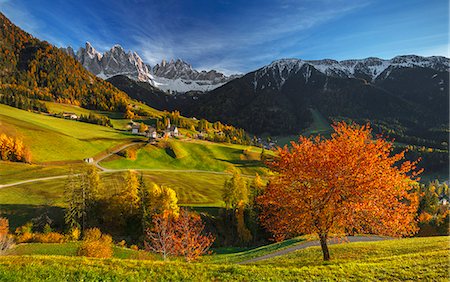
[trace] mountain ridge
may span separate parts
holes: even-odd
[[[308,108],[318,109],[329,121],[347,119],[362,122],[372,121],[384,132],[398,132],[393,137],[406,139],[410,137],[437,136],[433,128],[440,127],[435,146],[441,147],[441,142],[446,142],[447,136],[441,128],[448,128],[448,88],[450,59],[438,56],[424,57],[413,55],[403,55],[387,60],[372,58],[357,60],[347,60],[339,62],[334,60],[321,60],[309,61],[297,59],[284,59],[278,60],[227,83],[192,101],[181,110],[183,114],[214,120],[220,120],[243,128],[258,135],[264,133],[274,135],[297,134],[307,128],[312,120]]]
[[[85,47],[80,47],[76,53],[71,46],[60,49],[80,62],[86,69],[102,79],[108,79],[118,75],[124,75],[134,80],[147,83],[171,94],[185,93],[191,91],[199,91],[204,92],[212,90],[239,76],[237,75],[227,76],[215,70],[201,71],[194,69],[191,65],[180,59],[172,60],[168,61],[164,60],[152,67],[144,62],[140,56],[134,51],[130,51],[126,52],[120,44],[115,44],[111,49],[103,53],[98,52],[89,42],[86,42]]]

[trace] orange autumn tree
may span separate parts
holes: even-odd
[[[317,234],[320,240],[324,260],[330,259],[327,243],[327,239],[332,235],[341,235],[359,233],[395,236],[404,236],[412,234],[418,230],[415,220],[418,202],[417,195],[413,190],[420,171],[416,171],[416,162],[404,161],[404,151],[393,155],[393,144],[381,138],[372,138],[370,125],[361,126],[351,125],[341,122],[333,126],[335,131],[329,140],[320,137],[310,138],[300,137],[298,143],[292,142],[292,148],[279,148],[279,159],[271,163],[271,167],[278,172],[258,201],[262,208],[260,219],[264,226],[272,233],[277,241],[302,234]]]

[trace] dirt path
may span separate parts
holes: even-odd
[[[5,184],[0,184],[0,189],[3,188],[14,186],[22,184],[30,183],[35,182],[49,180],[64,178],[68,177],[68,175],[60,175],[58,176],[53,176],[40,178],[34,179],[30,179],[17,182],[13,183]]]
[[[232,173],[201,170],[188,170],[166,169],[135,169],[129,168],[131,169],[106,169],[98,173],[101,174],[107,173],[122,172],[132,170],[132,171],[163,172],[169,172],[190,173],[204,173],[218,175],[232,175]],[[0,189],[28,183],[50,180],[64,178],[66,178],[70,175],[58,175],[60,176],[41,177],[43,178],[30,179],[12,183],[6,184],[0,184]],[[248,175],[242,174],[242,176],[252,178],[256,177],[253,175]],[[74,174],[77,175],[79,174]]]
[[[284,249],[268,254],[259,257],[236,263],[239,264],[248,264],[268,259],[279,256],[285,255],[295,251],[303,249],[314,246],[320,246],[320,242],[318,240],[314,241],[309,241]],[[328,240],[328,245],[339,244],[339,243],[366,242],[388,240],[392,239],[388,237],[372,236],[348,236],[346,242],[340,242],[337,240]]]
[[[105,172],[111,172],[115,170],[111,169],[105,168],[98,164],[100,163],[100,162],[109,157],[127,148],[136,145],[140,144],[142,143],[135,142],[133,143],[126,144],[113,151],[109,153],[104,156],[100,157],[99,159],[95,160],[93,164],[102,171]]]
[[[222,172],[202,170],[188,170],[166,169],[135,169],[131,168],[123,169],[111,169],[103,167],[99,163],[109,157],[129,147],[137,145],[142,144],[142,142],[135,142],[126,144],[103,156],[93,162],[92,164],[102,171],[99,173],[106,173],[121,172],[131,170],[137,171],[160,172],[168,172],[191,173],[206,173],[218,175],[230,175],[233,173],[226,172]],[[25,180],[7,184],[0,184],[0,189],[3,188],[10,187],[22,184],[49,180],[65,178],[69,176],[68,174],[64,175],[45,177]],[[253,175],[248,175],[242,174],[242,176],[252,178],[256,177]]]

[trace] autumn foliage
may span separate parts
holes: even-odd
[[[79,256],[93,257],[100,258],[108,258],[112,257],[113,253],[112,242],[112,237],[106,234],[102,234],[98,228],[94,228],[90,229],[86,229],[83,240],[77,252]]]
[[[276,240],[281,240],[301,234],[317,234],[320,239],[325,261],[329,259],[327,240],[330,235],[341,235],[358,233],[377,234],[392,236],[406,236],[414,233],[418,230],[415,218],[418,204],[417,193],[412,192],[417,180],[416,162],[404,161],[404,152],[393,154],[393,144],[381,138],[373,138],[369,125],[362,126],[350,125],[342,122],[333,125],[335,132],[330,139],[300,137],[298,143],[292,142],[292,148],[285,147],[279,149],[279,159],[270,164],[278,174],[271,180],[264,194],[257,199],[262,208],[260,219],[264,226],[273,233]]]
[[[7,218],[0,217],[0,236],[3,235],[4,235],[8,234],[9,230],[9,222]]]
[[[7,218],[0,217],[0,255],[7,251],[9,249],[14,245],[14,241],[12,240],[12,236],[9,235],[9,222]]]
[[[190,262],[196,260],[203,254],[207,253],[215,238],[210,234],[203,234],[204,224],[199,215],[182,209],[178,217],[174,217],[172,213],[165,212],[154,216],[153,221],[153,228],[148,230],[145,243],[147,251],[152,251],[161,254],[165,259],[171,256],[180,256],[184,257],[186,261]]]
[[[20,162],[24,162],[31,163],[31,154],[24,144],[22,140],[18,138],[10,137],[5,134],[0,134],[0,160]]]

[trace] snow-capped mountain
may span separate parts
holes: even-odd
[[[357,78],[364,79],[370,82],[381,79],[386,79],[391,73],[393,69],[400,68],[412,68],[416,67],[423,68],[430,68],[439,71],[448,71],[450,67],[450,59],[438,56],[428,57],[424,57],[413,55],[406,55],[404,56],[398,56],[388,60],[370,57],[372,58],[338,61],[329,59],[319,60],[283,59],[277,60],[266,66],[258,70],[254,74],[254,82],[255,90],[258,86],[258,82],[265,77],[273,79],[275,83],[270,85],[259,85],[259,87],[275,87],[280,88],[289,77],[302,69],[306,81],[311,75],[311,67],[323,74],[331,77],[350,78]]]
[[[87,41],[85,47],[80,49],[75,53],[72,47],[62,48],[62,50],[79,61],[85,68],[99,77],[107,79],[117,75],[124,75],[136,81],[147,82],[156,87],[166,92],[173,93],[184,93],[190,91],[197,91],[204,92],[212,90],[237,77],[236,75],[228,76],[214,70],[206,71],[198,71],[192,68],[192,66],[180,59],[167,62],[164,60],[159,64],[152,67],[144,62],[136,52],[130,51],[126,52],[120,45],[115,45],[108,51],[103,54],[99,52]]]
[[[126,51],[119,45],[115,45],[108,51],[103,54],[99,52],[88,42],[86,42],[85,48],[80,47],[76,53],[76,55],[71,47],[63,48],[63,51],[75,58],[88,70],[94,74],[104,79],[117,75],[125,75],[135,80],[148,82],[154,85],[150,71],[146,65],[136,52]]]
[[[206,71],[198,71],[193,69],[191,65],[179,59],[170,61],[162,60],[161,64],[156,64],[153,68],[153,72],[156,84],[157,87],[165,91],[176,92],[180,92],[182,93],[190,91],[199,91],[204,92],[212,90],[237,77],[236,75],[230,76],[226,76],[223,74],[214,70]]]
[[[220,87],[200,96],[190,104],[180,109],[182,114],[214,120],[219,120],[245,129],[253,133],[269,133],[275,135],[296,134],[310,125],[313,117],[309,109],[315,109],[327,118],[377,121],[380,127],[391,126],[421,132],[437,125],[448,124],[448,108],[450,59],[443,57],[424,57],[408,55],[395,57],[389,60],[374,58],[338,61],[328,59],[312,61],[296,59],[285,59],[279,60],[231,81]]]
[[[156,64],[153,68],[153,74],[156,76],[171,79],[175,79],[179,78],[187,80],[207,81],[211,81],[213,83],[222,83],[228,81],[228,77],[223,74],[218,72],[214,70],[206,71],[198,71],[193,69],[191,65],[179,59],[175,60],[168,62],[164,59],[160,64]]]

